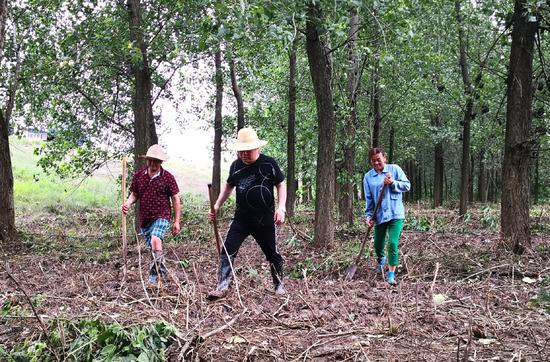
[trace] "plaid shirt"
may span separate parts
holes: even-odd
[[[152,179],[148,174],[146,166],[137,172],[133,176],[130,188],[130,192],[134,192],[139,201],[139,211],[140,227],[144,228],[153,221],[160,218],[170,220],[171,212],[171,208],[170,197],[178,193],[179,189],[175,179],[173,175],[161,167],[160,171]]]

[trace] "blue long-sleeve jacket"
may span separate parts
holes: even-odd
[[[382,172],[379,175],[374,168],[366,173],[363,180],[363,184],[366,201],[365,217],[371,218],[377,201],[381,191],[384,179],[388,173],[392,175],[395,182],[391,185],[386,186],[385,192],[382,201],[375,218],[376,224],[384,223],[396,219],[405,219],[405,212],[401,194],[410,190],[410,182],[404,172],[398,165],[392,164],[386,164]]]

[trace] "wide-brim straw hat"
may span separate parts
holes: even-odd
[[[150,146],[146,154],[147,155],[142,155],[139,157],[150,159],[155,159],[159,160],[164,161],[168,160],[168,156],[164,149],[159,145],[157,144],[152,144],[154,145]]]
[[[244,151],[256,149],[265,145],[269,142],[259,139],[255,130],[251,128],[243,128],[238,131],[237,138],[235,142],[232,147],[234,151]]]

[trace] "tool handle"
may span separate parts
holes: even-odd
[[[369,226],[367,230],[366,234],[362,242],[360,251],[356,259],[356,265],[358,264],[363,254],[364,249],[366,242],[368,239],[370,233],[373,226]],[[373,212],[373,216],[371,219],[375,220],[376,214],[381,204],[383,198],[386,185],[384,184],[382,187],[381,191],[374,209]]]
[[[124,267],[126,271],[127,265],[127,233],[126,214],[122,213],[121,228],[122,226],[122,241]],[[124,203],[126,196],[126,188],[127,166],[127,159],[124,155],[122,162],[122,175],[121,184],[122,200]]]
[[[217,214],[216,217],[212,220],[216,241],[217,251],[219,257],[221,254],[221,246],[220,248],[221,242],[220,237],[218,229],[217,220]],[[210,182],[208,185],[208,193],[209,197],[210,207],[212,214],[214,211],[214,203],[212,195],[212,185]]]

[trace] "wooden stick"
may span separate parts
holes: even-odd
[[[206,333],[205,334],[201,336],[202,340],[210,337],[222,331],[231,326],[240,318],[246,313],[248,309],[244,307],[244,310],[230,321],[228,322],[224,325],[216,329]]]
[[[127,269],[127,235],[126,214],[122,212],[122,246],[123,250],[124,270],[124,275],[126,275]],[[121,188],[122,196],[122,201],[124,202],[126,195],[126,180],[127,174],[126,167],[127,159],[124,155],[122,162],[122,184]]]
[[[221,246],[220,248],[221,242],[217,222],[216,217],[217,219],[217,214],[215,219],[214,217],[214,220],[212,220],[214,230],[218,255],[219,258],[221,255]],[[214,201],[212,195],[212,185],[210,182],[208,185],[208,191],[210,204],[210,208],[213,213],[214,210]]]

